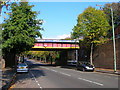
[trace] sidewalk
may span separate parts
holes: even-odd
[[[120,75],[120,70],[116,70],[116,71],[115,73],[113,69],[109,69],[99,68],[95,68],[95,71],[98,72],[107,73],[111,74],[115,74]]]
[[[3,69],[2,70],[2,88],[3,90],[7,90],[9,88],[14,76],[15,76],[15,74],[14,69],[10,68],[5,68]]]

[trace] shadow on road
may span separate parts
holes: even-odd
[[[52,67],[57,67],[69,69],[76,69],[76,65],[68,65],[64,66],[52,64],[53,65],[49,64],[43,63],[38,62],[34,64],[33,65],[31,61],[29,61],[27,62],[31,69],[32,68],[36,68],[41,66]],[[29,64],[30,62],[31,64],[32,65]]]
[[[29,61],[25,62],[28,64],[29,68],[29,72],[25,73],[27,72],[21,73],[17,73],[17,76],[14,83],[15,85],[15,83],[19,83],[24,84],[25,82],[23,81],[28,80],[29,82],[30,78],[32,80],[35,78],[40,78],[42,76],[46,76],[45,72],[40,68],[41,64],[33,64],[33,63]]]
[[[70,66],[61,66],[61,68],[72,69],[76,69],[76,66],[68,65]]]

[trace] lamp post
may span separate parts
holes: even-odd
[[[112,22],[112,26],[113,38],[113,42],[114,54],[114,72],[116,72],[116,56],[115,43],[115,38],[114,31],[114,27],[113,14],[113,10],[111,6],[110,10],[111,8],[111,12]],[[95,6],[100,6],[100,10],[101,8],[101,6],[103,5],[97,5]],[[107,8],[109,8],[108,6]]]
[[[114,53],[114,72],[116,72],[116,56],[115,43],[115,37],[114,32],[114,28],[113,15],[113,11],[111,6],[111,13],[112,19],[112,23],[113,35],[113,41]]]

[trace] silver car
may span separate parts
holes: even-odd
[[[27,64],[25,63],[21,63],[17,65],[17,72],[28,72],[29,70],[29,68]]]
[[[77,64],[77,69],[79,69],[83,71],[94,71],[95,68],[94,65],[91,65],[90,62],[84,61],[79,61]]]

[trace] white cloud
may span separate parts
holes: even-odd
[[[71,37],[70,36],[70,34],[66,35],[68,34],[62,34],[64,35],[59,35],[55,37],[46,37],[48,38],[44,37],[42,38],[44,39],[63,39]]]
[[[66,34],[60,35],[55,38],[62,39],[69,38],[70,37],[70,33],[69,35]]]

